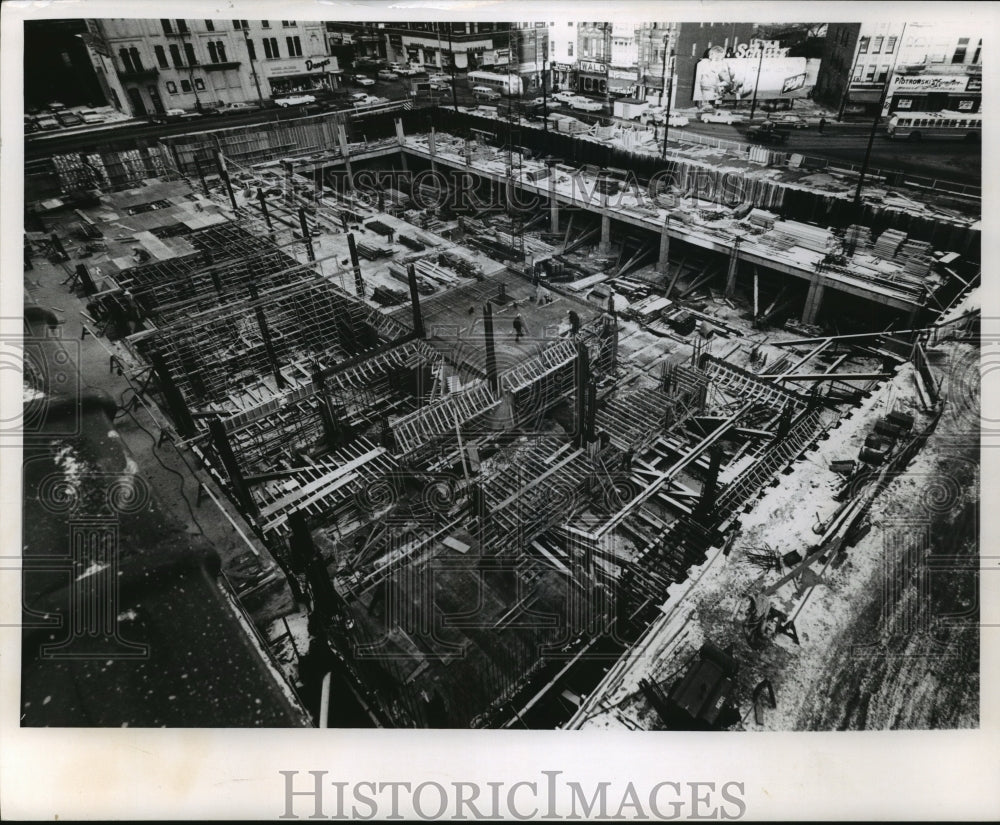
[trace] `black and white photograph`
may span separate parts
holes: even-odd
[[[188,800],[193,786],[256,800],[254,818],[599,819],[996,817],[999,813],[996,708],[997,556],[990,554],[991,365],[1000,322],[991,314],[996,243],[988,181],[997,137],[984,115],[996,4],[736,3],[304,4],[84,3],[3,9],[3,245],[0,439],[4,497],[4,731],[35,755],[5,747],[0,799],[17,818],[244,816],[246,807]],[[65,743],[80,809],[51,807],[22,784]],[[140,768],[165,798],[152,809],[120,808],[92,777]],[[202,774],[171,749],[213,734],[212,757]]]

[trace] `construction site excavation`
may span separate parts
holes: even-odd
[[[106,384],[114,426],[144,446],[190,481],[175,513],[182,545],[198,530],[219,561],[214,569],[284,709],[256,723],[329,727],[701,730],[975,727],[979,710],[977,623],[980,202],[966,194],[934,192],[874,173],[810,168],[779,151],[660,141],[647,129],[617,121],[570,135],[548,123],[447,101],[431,107],[317,115],[185,132],[54,156],[26,171],[26,283],[33,319],[60,326]],[[44,402],[44,377],[25,362],[25,405]],[[78,443],[67,437],[37,448],[54,456]],[[53,724],[35,701],[24,723]]]

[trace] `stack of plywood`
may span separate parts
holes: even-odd
[[[907,274],[921,277],[927,275],[933,264],[931,244],[924,241],[908,240],[902,244],[897,256],[904,264],[904,270]]]
[[[866,249],[871,247],[873,243],[871,229],[867,226],[852,224],[848,228],[845,234],[845,244]]]
[[[770,231],[774,226],[776,219],[774,214],[764,210],[754,208],[749,214],[748,219],[750,223],[756,226]]]

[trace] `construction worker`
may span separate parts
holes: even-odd
[[[518,342],[524,333],[524,323],[520,314],[517,314],[513,320],[513,326],[515,333],[515,342]]]
[[[823,134],[826,123],[825,117],[821,117],[819,121],[818,128],[820,134]]]

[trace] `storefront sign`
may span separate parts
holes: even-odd
[[[608,67],[607,64],[593,61],[579,61],[579,71],[599,75],[606,75],[608,71]]]
[[[966,89],[966,82],[979,79],[956,75],[897,75],[892,78],[890,92],[944,92],[951,91],[960,92]]]
[[[791,77],[786,78],[782,85],[781,94],[787,94],[801,88],[805,85],[806,75],[802,73]]]
[[[959,100],[957,110],[960,111],[973,111],[974,107],[974,100]]]
[[[574,65],[572,64],[552,62],[551,67],[554,70],[568,72],[574,70]]]
[[[318,61],[314,61],[308,58],[305,62],[306,71],[312,71],[321,69],[330,64],[330,60],[326,59]]]
[[[982,81],[981,77],[970,77],[966,86],[966,91],[971,92],[981,92],[982,88]]]

